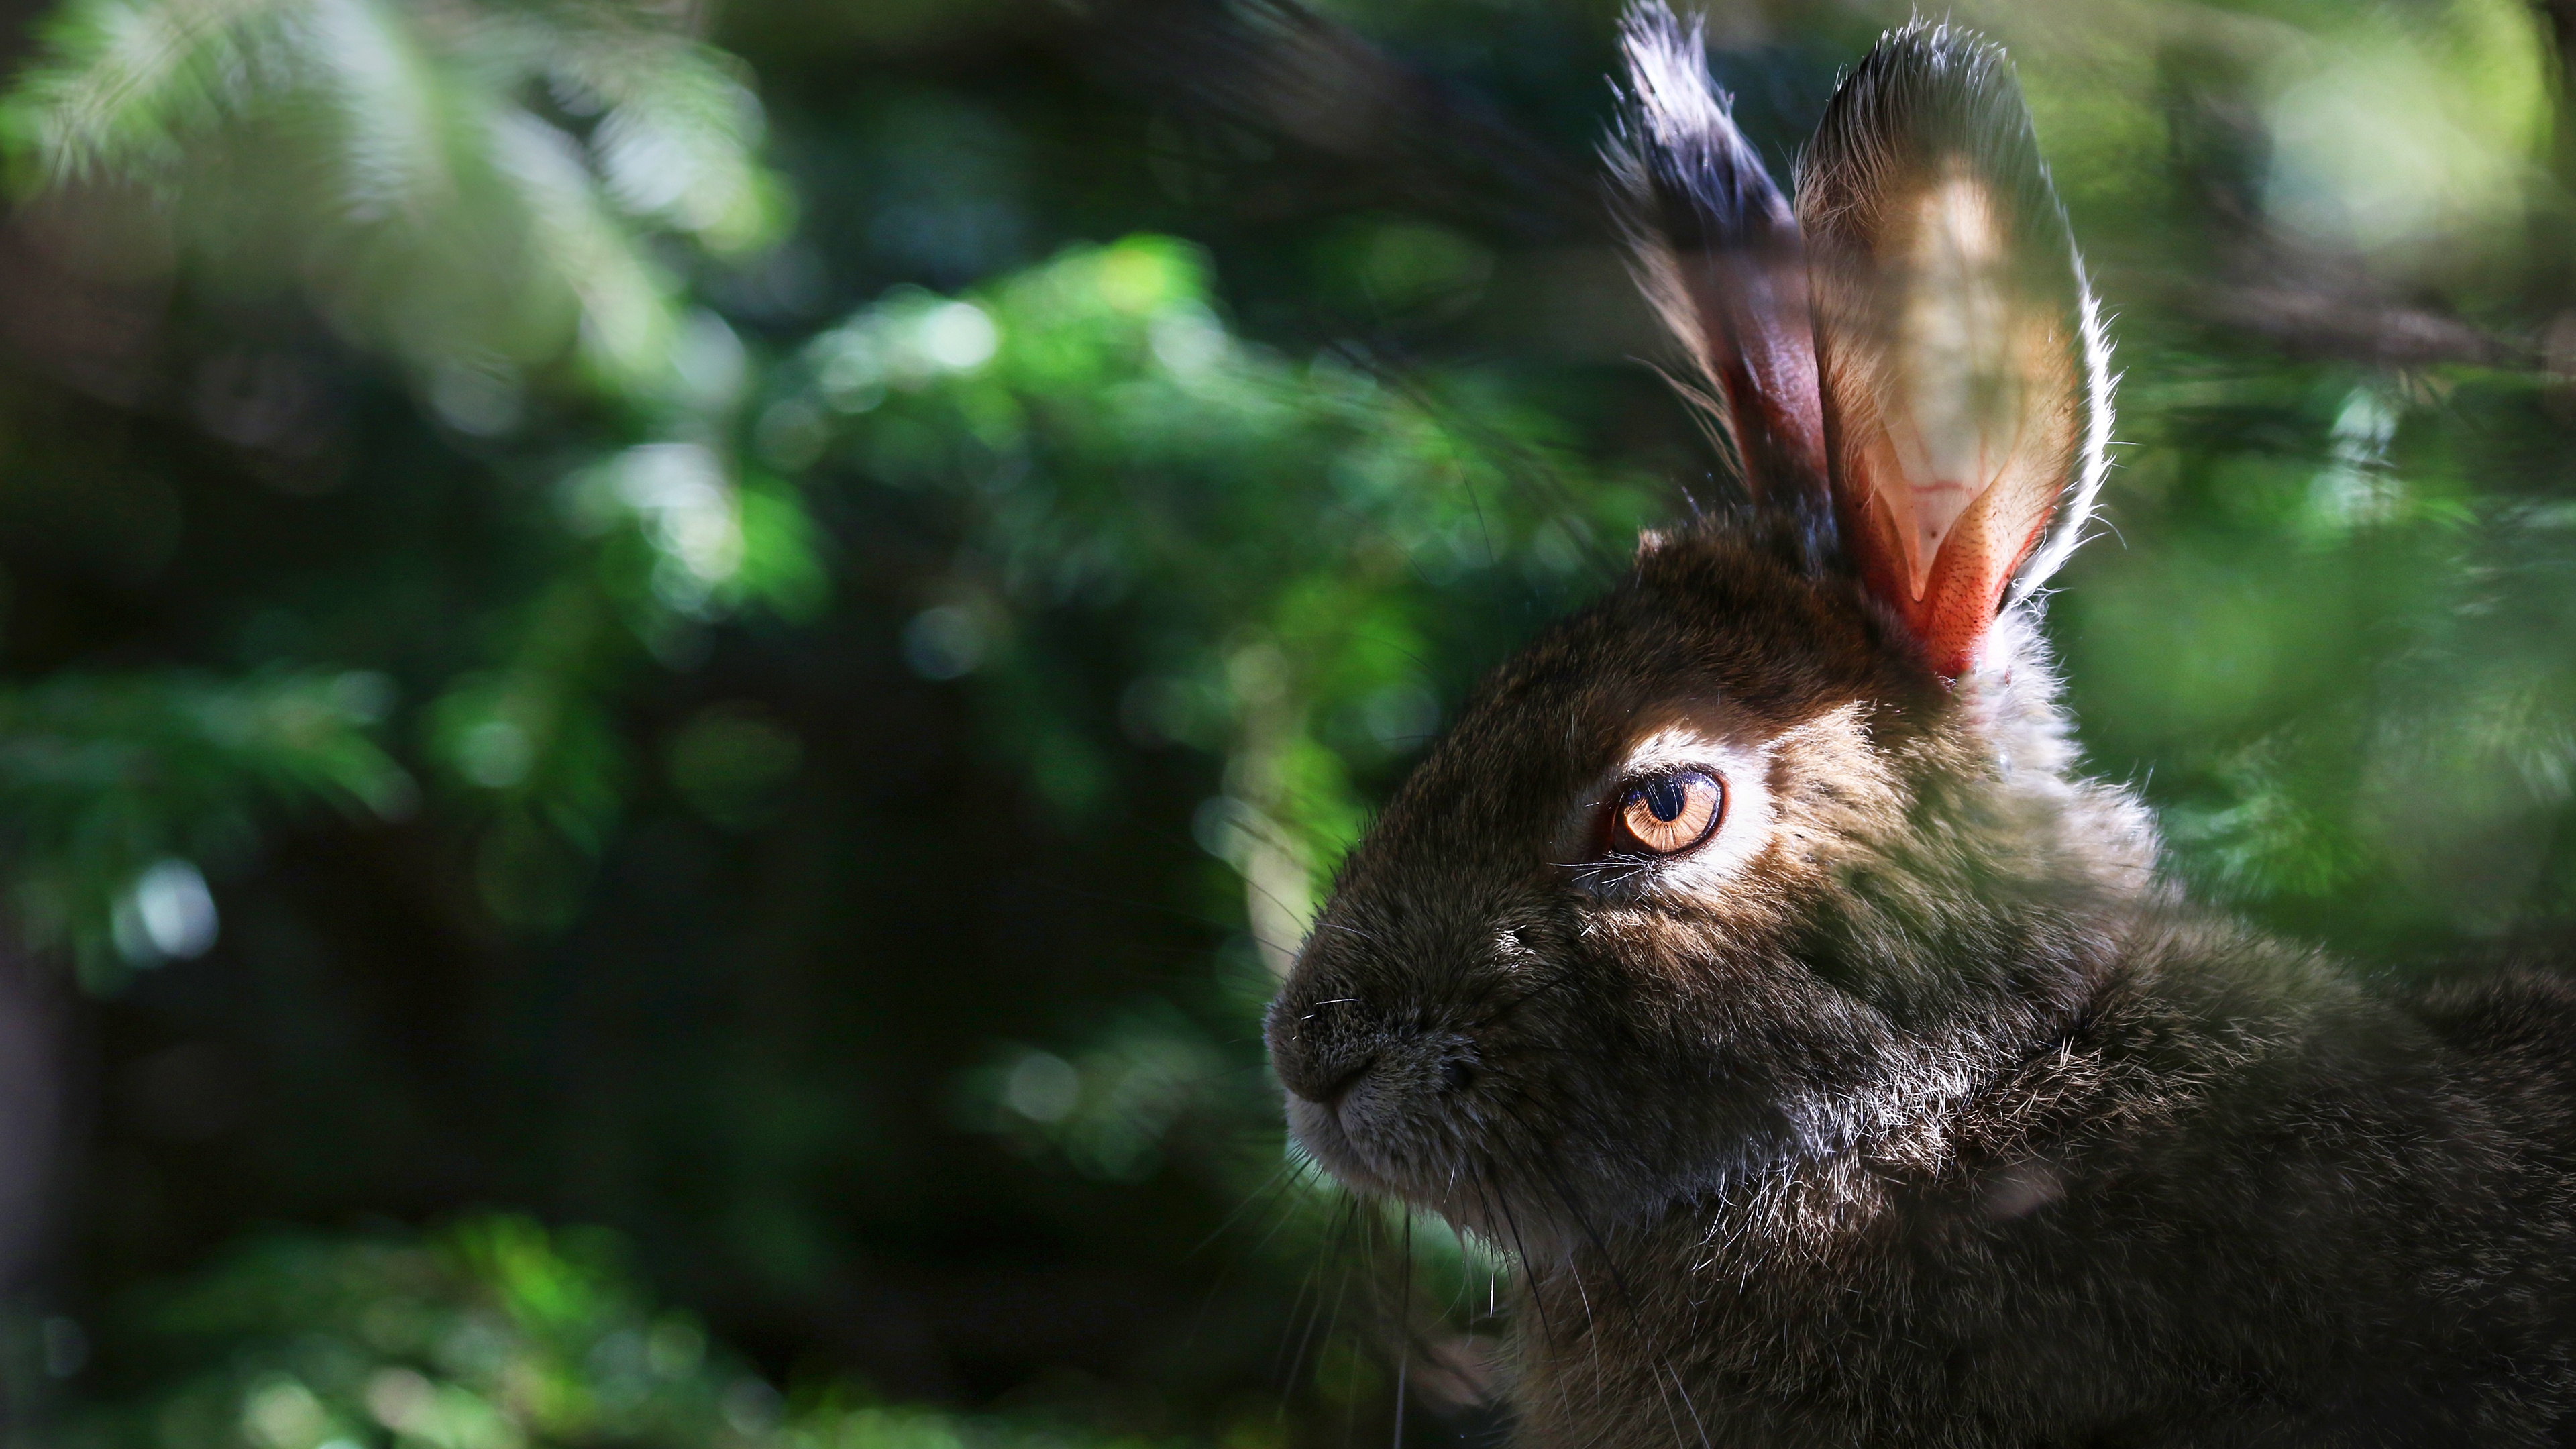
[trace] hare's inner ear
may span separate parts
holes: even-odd
[[[1699,373],[1698,400],[1717,414],[1757,501],[1822,511],[1826,500],[1823,430],[1804,261],[1793,211],[1730,116],[1728,99],[1710,81],[1698,22],[1684,28],[1660,0],[1632,8],[1623,26],[1630,101],[1611,155],[1639,280]]]
[[[1952,677],[1973,669],[2009,586],[2027,594],[2070,550],[2100,479],[2108,429],[2106,357],[2096,314],[2023,106],[1999,51],[1965,32],[1919,24],[1885,38],[1833,97],[1802,171],[1797,205],[1808,244],[1831,488],[1844,549],[1870,587],[1909,626],[1937,670]]]

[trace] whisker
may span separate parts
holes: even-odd
[[[1677,1369],[1668,1360],[1663,1367],[1673,1378],[1675,1389],[1693,1421],[1702,1449],[1710,1449],[1710,1442],[1706,1428]]]
[[[1292,1390],[1304,1373],[1308,1349],[1314,1344],[1317,1331],[1324,1322],[1323,1295],[1320,1281],[1332,1256],[1334,1244],[1347,1235],[1354,1204],[1346,1194],[1322,1242],[1318,1244],[1315,1259],[1301,1283],[1291,1308],[1292,1316],[1305,1308],[1310,1291],[1314,1294],[1312,1311],[1305,1314],[1303,1329],[1292,1331],[1293,1350],[1282,1367],[1281,1382]],[[1283,1351],[1291,1346],[1283,1343]]]
[[[1402,1449],[1407,1402],[1408,1380],[1413,1336],[1410,1323],[1413,1287],[1413,1214],[1409,1208],[1404,1210],[1402,1251],[1402,1276],[1399,1288],[1400,1334],[1398,1369],[1394,1391],[1392,1449]]]
[[[1511,1210],[1509,1199],[1497,1186],[1491,1194],[1490,1205],[1500,1213],[1523,1267],[1523,1274],[1529,1288],[1533,1309],[1540,1319],[1542,1333],[1546,1341],[1552,1344],[1557,1340],[1539,1288],[1540,1275],[1528,1252],[1515,1215]]]
[[[1273,1169],[1261,1183],[1247,1193],[1244,1201],[1183,1256],[1183,1263],[1192,1260],[1230,1230],[1243,1216],[1266,1198],[1275,1202],[1288,1189],[1282,1180],[1310,1165],[1293,1159]]]
[[[1601,1236],[1595,1229],[1561,1174],[1553,1150],[1541,1149],[1534,1154],[1533,1160],[1547,1178],[1550,1185],[1611,1276],[1612,1283],[1634,1312],[1638,1301]]]

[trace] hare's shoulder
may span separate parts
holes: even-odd
[[[2448,974],[2403,996],[2410,1008],[2445,1040],[2479,1053],[2552,1056],[2576,1062],[2576,956],[2562,962],[2523,965]]]
[[[2524,1131],[2561,1154],[2576,1159],[2576,959],[2555,969],[2528,965],[2447,979],[2407,994],[2403,1002],[2445,1047],[2464,1086],[2514,1116]]]
[[[2566,969],[2480,970],[2394,991],[2368,987],[2345,962],[2220,917],[2177,912],[2150,919],[2092,1013],[2062,1051],[2041,1056],[1971,1116],[1998,1162],[2045,1155],[2088,1169],[2118,1196],[2138,1191],[2176,1212],[2200,1198],[2281,1202],[2286,1194],[2323,1193],[2316,1210],[2409,1222],[2421,1213],[2457,1217],[2498,1173],[2576,1171],[2576,960]],[[2328,1203],[2357,1183],[2376,1185],[2338,1207]],[[2556,1210],[2576,1233],[2576,1195]]]

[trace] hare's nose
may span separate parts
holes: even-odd
[[[1369,1073],[1376,1061],[1371,1057],[1361,1059],[1314,1079],[1307,1085],[1291,1085],[1289,1089],[1304,1099],[1329,1107],[1336,1107],[1358,1081]]]
[[[1335,1106],[1376,1064],[1375,1054],[1364,1050],[1326,1047],[1319,1050],[1281,1055],[1276,1066],[1283,1086],[1297,1097],[1326,1106]]]
[[[1298,1098],[1328,1106],[1336,1104],[1375,1064],[1376,1052],[1365,1039],[1353,1039],[1346,1022],[1328,1019],[1357,1004],[1355,997],[1317,1002],[1312,1010],[1300,1014],[1295,1021],[1273,1023],[1273,1064],[1283,1086]]]

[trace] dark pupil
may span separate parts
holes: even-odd
[[[1644,799],[1656,820],[1669,822],[1677,818],[1684,810],[1686,803],[1686,791],[1682,782],[1676,778],[1666,778],[1643,786]]]

